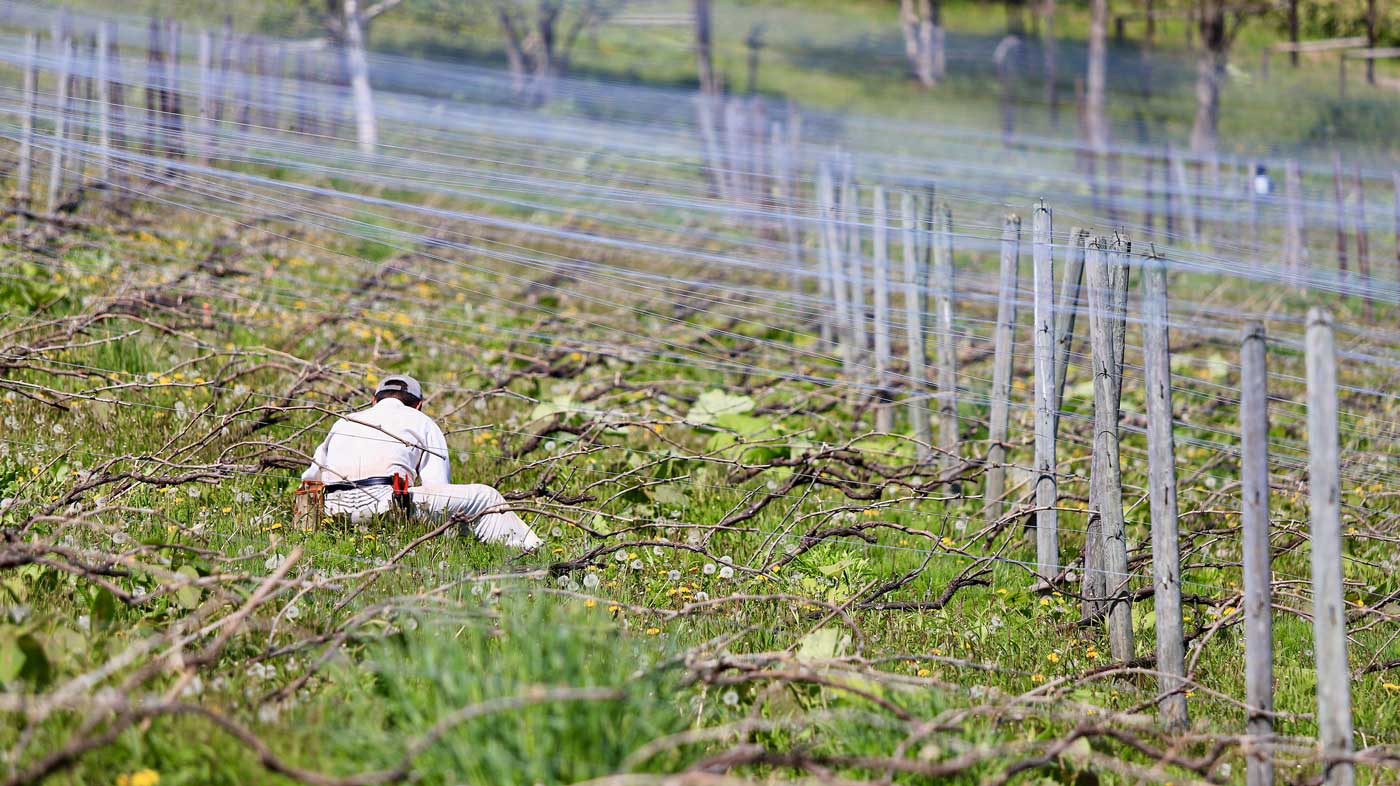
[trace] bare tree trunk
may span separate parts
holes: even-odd
[[[1086,123],[1090,146],[1096,155],[1104,153],[1108,145],[1108,132],[1105,103],[1107,18],[1109,13],[1108,0],[1091,0],[1091,17],[1086,80]]]
[[[932,64],[931,70],[933,78],[937,80],[943,79],[946,74],[946,60],[945,31],[941,19],[941,0],[922,0],[927,21],[927,46]]]
[[[932,0],[901,0],[900,16],[906,54],[913,74],[922,87],[934,86],[942,75],[942,34],[939,25],[940,7]]]
[[[1296,46],[1299,42],[1300,27],[1299,12],[1299,0],[1288,0],[1287,17],[1290,43],[1294,45],[1290,52],[1290,64],[1296,68],[1299,64],[1299,54]]]
[[[760,23],[754,25],[745,40],[747,52],[747,94],[756,95],[759,69],[760,54],[764,44],[763,39],[764,26]]]
[[[517,28],[507,5],[497,5],[497,14],[499,22],[505,35],[505,48],[508,66],[512,77],[512,87],[514,95],[518,98],[523,96],[527,85],[527,71],[525,55],[523,49],[521,33]]]
[[[1377,5],[1376,0],[1368,0],[1365,20],[1367,43],[1367,48],[1374,48],[1377,44]],[[1375,58],[1367,58],[1366,63],[1366,78],[1369,85],[1376,85],[1375,70]]]
[[[920,49],[918,32],[919,24],[919,15],[915,7],[915,0],[900,0],[900,20],[906,57],[916,78],[918,71],[917,65]]]
[[[1226,0],[1205,0],[1200,10],[1199,26],[1202,40],[1202,47],[1197,64],[1196,111],[1191,140],[1192,152],[1198,154],[1214,152],[1217,146],[1220,88],[1225,75],[1230,41],[1226,20]]]
[[[343,7],[344,40],[343,51],[346,67],[349,73],[356,120],[358,146],[363,153],[372,153],[377,145],[377,130],[365,46],[363,29],[358,0],[344,0]]]
[[[712,22],[710,0],[693,0],[693,6],[695,34],[695,46],[698,78],[701,92],[706,95],[712,96],[720,93],[714,69],[711,34]]]

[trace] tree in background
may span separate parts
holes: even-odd
[[[901,0],[900,17],[906,52],[913,74],[924,88],[934,86],[944,75],[946,70],[946,60],[944,42],[944,32],[941,19],[941,3],[937,0]]]
[[[604,22],[621,10],[628,0],[529,0],[491,0],[503,36],[507,60],[517,95],[532,105],[548,101],[555,80],[567,73],[574,47],[584,31]]]
[[[1108,145],[1108,128],[1105,95],[1107,72],[1107,33],[1109,9],[1108,0],[1090,0],[1091,17],[1087,50],[1087,70],[1085,82],[1085,124],[1089,144],[1093,152],[1098,155],[1106,153]]]
[[[1249,17],[1267,12],[1271,6],[1264,0],[1198,0],[1196,19],[1201,46],[1197,59],[1196,108],[1191,138],[1192,153],[1202,154],[1214,152],[1217,148],[1221,88],[1226,75],[1230,50],[1242,25]]]
[[[693,0],[692,5],[695,36],[695,49],[698,81],[701,93],[708,96],[717,95],[722,91],[714,68],[713,57],[712,24],[712,14],[710,0]]]
[[[367,27],[374,19],[401,4],[404,0],[382,0],[363,8],[358,0],[324,0],[324,10],[320,15],[331,48],[339,53],[343,68],[350,85],[356,121],[357,141],[362,152],[371,153],[377,144],[377,129],[366,49]]]

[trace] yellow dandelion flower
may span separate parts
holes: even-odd
[[[1053,652],[1048,653],[1046,657],[1047,661],[1051,663],[1058,663],[1060,659],[1059,653],[1051,651]]]
[[[596,601],[590,598],[586,600],[584,604],[586,608],[594,608],[596,605]]]
[[[1049,598],[1042,597],[1038,603],[1042,606],[1050,606],[1051,602]]]
[[[119,775],[116,780],[117,786],[156,786],[160,781],[160,777],[159,773],[151,769],[147,768],[128,774]]]
[[[1032,681],[1036,684],[1040,684],[1044,682],[1046,678],[1043,674],[1037,673],[1032,675]]]
[[[930,675],[930,670],[926,668],[921,668],[916,671],[916,676],[925,677]]]
[[[651,627],[646,629],[646,635],[658,635],[661,633],[661,629],[656,627]]]

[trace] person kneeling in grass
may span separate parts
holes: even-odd
[[[498,490],[485,484],[451,484],[447,444],[441,428],[421,410],[423,399],[421,384],[409,375],[390,375],[378,384],[372,406],[339,419],[316,450],[311,464],[302,474],[303,483],[324,483],[325,513],[348,515],[353,522],[388,512],[397,505],[409,513],[456,514],[475,522],[474,534],[483,542],[498,543],[531,550],[543,541],[516,513],[503,509],[507,502]]]

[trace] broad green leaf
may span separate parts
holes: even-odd
[[[748,437],[756,436],[766,432],[771,432],[770,423],[762,419],[747,415],[735,413],[717,415],[712,424],[720,428],[727,429]]]
[[[829,660],[837,657],[842,654],[850,641],[850,636],[835,628],[822,628],[808,634],[801,639],[796,656],[799,661],[808,662]]]
[[[198,607],[202,592],[199,588],[187,585],[176,590],[176,599],[179,605],[186,609],[193,609]],[[178,569],[176,573],[192,580],[200,578],[198,572],[193,566],[185,565]]]
[[[0,634],[0,682],[8,685],[19,676],[25,661],[25,655],[19,644],[17,637],[12,630]]]
[[[116,599],[114,594],[104,588],[98,588],[90,605],[90,623],[93,630],[105,630],[111,627],[116,617]]]
[[[686,497],[684,493],[680,488],[673,484],[665,484],[649,488],[650,498],[654,503],[669,505],[683,505],[686,501]]]
[[[583,407],[578,403],[565,395],[555,397],[547,401],[542,402],[534,407],[529,417],[529,422],[550,417],[556,414],[579,411]]]
[[[23,664],[18,676],[40,689],[46,688],[53,678],[53,669],[41,643],[36,637],[29,633],[25,633],[16,639],[16,645],[23,654]]]
[[[704,392],[689,411],[686,418],[689,422],[699,425],[707,425],[715,423],[716,419],[723,415],[738,415],[752,410],[756,403],[749,396],[735,396],[717,389]]]

